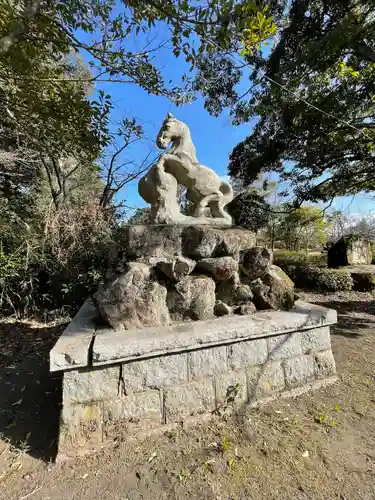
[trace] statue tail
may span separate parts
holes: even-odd
[[[223,195],[218,199],[213,200],[209,205],[211,210],[211,213],[214,218],[218,217],[220,218],[224,218],[231,221],[231,216],[223,208],[232,200],[234,195],[232,187],[227,183],[221,182],[219,190]]]
[[[223,198],[221,200],[222,206],[224,206],[229,203],[233,199],[234,195],[232,187],[227,183],[222,181],[219,189],[222,194],[223,194]]]

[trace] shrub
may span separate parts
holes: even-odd
[[[285,270],[286,266],[297,265],[307,264],[307,253],[305,252],[281,250],[274,251],[273,259],[273,263],[278,266]]]
[[[310,265],[320,267],[327,267],[327,253],[322,252],[320,253],[309,253],[307,256],[307,260]]]
[[[0,310],[1,314],[31,315],[43,315],[47,310],[62,311],[74,314],[88,296],[95,292],[107,269],[110,250],[114,243],[115,231],[100,209],[92,204],[79,209],[65,208],[50,215],[45,226],[43,238],[33,230],[17,249],[0,247]]]
[[[368,272],[351,272],[351,274],[354,284],[353,288],[357,291],[371,291],[375,289],[375,274]]]
[[[330,291],[334,292],[339,291],[350,291],[353,287],[353,279],[350,272],[345,270],[314,267],[309,265],[299,265],[297,266],[288,266],[286,272],[295,283],[297,287],[306,288],[324,291]]]
[[[313,266],[317,266],[322,267],[327,266],[327,253],[310,253],[299,251],[288,251],[284,250],[282,251],[278,250],[274,252],[273,261],[274,264],[280,267],[285,271],[288,266],[295,265],[305,265],[310,264]]]

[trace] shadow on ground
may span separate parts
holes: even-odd
[[[32,456],[47,461],[53,460],[57,451],[57,441],[61,403],[61,374],[49,374],[49,352],[64,328],[64,325],[54,326],[43,326],[17,322],[0,324],[0,434],[1,438],[9,441],[14,447],[24,449]]]
[[[12,323],[0,323],[0,438],[7,440],[17,448],[26,449],[31,456],[47,461],[53,460],[56,456],[62,393],[61,373],[49,373],[49,353],[66,325],[52,326],[43,326],[17,322]],[[334,300],[329,302],[315,302],[316,304],[335,309],[338,313],[338,324],[331,328],[331,334],[352,339],[360,338],[364,334],[363,330],[375,327],[375,300],[345,301]]]
[[[314,302],[318,305],[336,310],[338,315],[338,323],[331,327],[331,334],[338,335],[350,338],[357,338],[363,335],[363,329],[374,328],[375,324],[375,301],[348,301],[344,302],[338,301],[333,301],[331,302]]]

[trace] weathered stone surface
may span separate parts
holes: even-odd
[[[104,401],[103,406],[103,420],[105,425],[108,425],[117,421],[125,420],[130,421],[139,420],[154,421],[156,425],[162,423],[162,419],[160,393],[158,390],[151,390],[149,391],[131,394],[112,400]]]
[[[264,365],[251,367],[246,370],[247,376],[248,397],[249,402],[253,402],[257,399],[271,395],[276,392],[282,391],[285,387],[285,381],[284,372],[280,361],[274,361],[272,362],[268,362]]]
[[[221,346],[214,348],[194,351],[188,354],[188,365],[189,379],[192,380],[208,376],[214,375],[218,373],[227,371],[228,368],[227,363],[227,346]]]
[[[50,370],[51,372],[74,367],[75,368],[87,366],[89,362],[89,349],[95,330],[97,319],[99,319],[99,315],[93,301],[90,299],[85,302],[72,321],[62,334],[53,348],[50,352]]]
[[[253,294],[251,290],[250,286],[243,284],[237,282],[237,280],[233,278],[227,281],[219,282],[216,287],[216,295],[217,299],[227,304],[232,306],[247,303],[253,299]]]
[[[257,339],[234,344],[229,346],[228,347],[228,363],[231,369],[236,370],[249,366],[261,365],[266,362],[268,354],[267,345],[267,339]]]
[[[219,405],[231,404],[238,405],[245,403],[247,400],[247,387],[246,374],[244,370],[240,370],[219,374],[215,377],[215,382],[216,404]]]
[[[166,388],[164,392],[164,409],[166,418],[166,422],[178,422],[189,416],[203,413],[214,410],[215,404],[215,396],[213,382],[211,379],[201,379],[203,380],[190,382],[189,384]]]
[[[193,258],[197,260],[208,257],[234,256],[238,259],[239,253],[255,246],[255,234],[250,231],[239,228],[223,228],[207,226],[188,226],[167,224],[159,225],[135,225],[125,226],[121,231],[117,246],[113,248],[111,262],[111,266],[116,266],[118,261],[135,260],[154,265],[161,260],[169,260],[171,256],[182,255]]]
[[[212,278],[204,276],[189,276],[176,283],[168,292],[167,302],[169,311],[174,319],[185,319],[190,318],[194,320],[201,320],[210,318],[214,316],[215,294],[215,283]]]
[[[124,329],[138,328],[150,326],[156,326],[168,324],[170,320],[166,303],[167,291],[165,287],[152,279],[149,266],[141,263],[128,263],[127,272],[96,292],[94,299],[98,309],[103,319],[107,321],[113,328]]]
[[[63,386],[63,404],[82,403],[98,400],[109,399],[118,396],[118,391],[120,375],[120,370],[119,366],[105,368],[93,369],[88,368],[84,369],[68,371],[64,373]]]
[[[59,442],[59,452],[63,451],[65,448],[89,446],[97,446],[101,444],[102,440],[102,402],[95,402],[93,403],[68,405],[64,405],[61,414]]]
[[[171,260],[167,261],[161,261],[156,264],[156,267],[162,271],[167,277],[176,281],[179,281],[190,274],[196,266],[196,262],[193,260],[186,257],[180,256],[174,256]]]
[[[315,376],[318,378],[323,378],[331,376],[336,373],[336,367],[334,358],[331,349],[326,351],[317,353],[314,357],[314,362]]]
[[[250,283],[251,289],[254,295],[253,301],[258,309],[281,309],[288,310],[292,308],[295,300],[294,284],[280,268],[276,266],[271,266],[267,272],[263,276],[261,280],[259,278]]]
[[[233,310],[233,308],[220,300],[219,300],[215,302],[214,312],[215,316],[217,316],[219,317],[228,315],[232,314]]]
[[[331,348],[330,335],[329,327],[323,327],[305,331],[301,333],[301,337],[302,349],[304,354],[310,354],[311,352],[318,351],[326,350]]]
[[[257,309],[261,310],[268,309],[273,309],[270,298],[270,287],[264,284],[259,278],[251,282],[250,286],[253,296],[253,300],[255,305]]]
[[[372,258],[371,246],[370,242],[354,234],[345,236],[329,248],[327,258],[329,267],[334,268],[348,265],[365,264],[371,264]]]
[[[149,389],[158,389],[168,385],[187,383],[187,354],[172,355],[131,362],[123,364],[121,374],[122,394],[129,394],[129,392],[140,392]]]
[[[226,281],[237,276],[238,272],[238,262],[231,257],[214,257],[202,259],[197,262],[197,268],[207,271],[218,281]]]
[[[254,304],[251,302],[247,302],[249,303],[243,304],[235,308],[234,312],[235,314],[244,315],[250,315],[255,313],[256,312],[256,308]]]
[[[264,274],[268,271],[272,263],[272,253],[267,249],[263,247],[256,246],[247,250],[242,254],[241,259],[241,272],[251,280],[254,280],[258,278],[262,278]]]
[[[155,328],[134,329],[126,332],[109,330],[96,336],[93,346],[92,361],[94,366],[119,360],[124,361],[145,358],[166,353],[173,353],[198,349],[224,343],[232,343],[238,341],[271,336],[287,331],[301,332],[306,329],[334,324],[338,320],[336,311],[319,306],[298,301],[291,312],[279,311],[258,312],[251,316],[226,316],[205,321],[187,323],[170,326]]]
[[[301,338],[301,333],[290,333],[288,334],[280,335],[273,337],[267,339],[268,345],[268,354],[270,359],[274,360],[278,360],[302,355]]]
[[[237,305],[239,304],[243,304],[247,303],[253,299],[253,294],[251,290],[250,286],[249,286],[245,284],[237,284],[239,285],[235,286],[234,293],[234,300]]]
[[[220,301],[231,306],[235,304],[234,296],[236,287],[237,287],[237,283],[232,279],[230,280],[217,283],[216,288],[216,298]]]
[[[291,389],[297,387],[302,386],[314,377],[314,364],[312,356],[301,356],[296,358],[286,359],[284,362],[285,378],[287,387]]]
[[[169,258],[174,255],[181,254],[181,235],[183,228],[175,225],[135,225],[131,226],[125,226],[123,230],[123,235],[118,244],[126,248],[126,254],[129,259],[143,259],[148,262],[148,258],[164,257]]]
[[[192,226],[185,229],[182,236],[182,244],[183,254],[196,259],[200,259],[209,257],[232,256],[238,257],[241,252],[255,246],[255,234],[247,230],[236,228],[221,228]]]
[[[215,256],[228,255],[234,256],[238,259],[240,253],[249,249],[253,247],[256,243],[256,236],[254,232],[245,229],[239,228],[230,228],[222,230],[221,235],[221,240],[218,244],[215,249]]]

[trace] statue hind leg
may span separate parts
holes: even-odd
[[[232,218],[229,214],[224,208],[225,204],[225,199],[221,198],[221,199],[212,200],[209,204],[212,216],[215,218],[223,218],[231,221],[233,219]]]
[[[222,199],[223,195],[220,191],[217,191],[207,196],[201,198],[197,204],[196,207],[194,214],[195,217],[200,217],[205,215],[204,213],[204,209],[209,205],[211,209],[211,205],[214,201],[218,204],[221,197]]]

